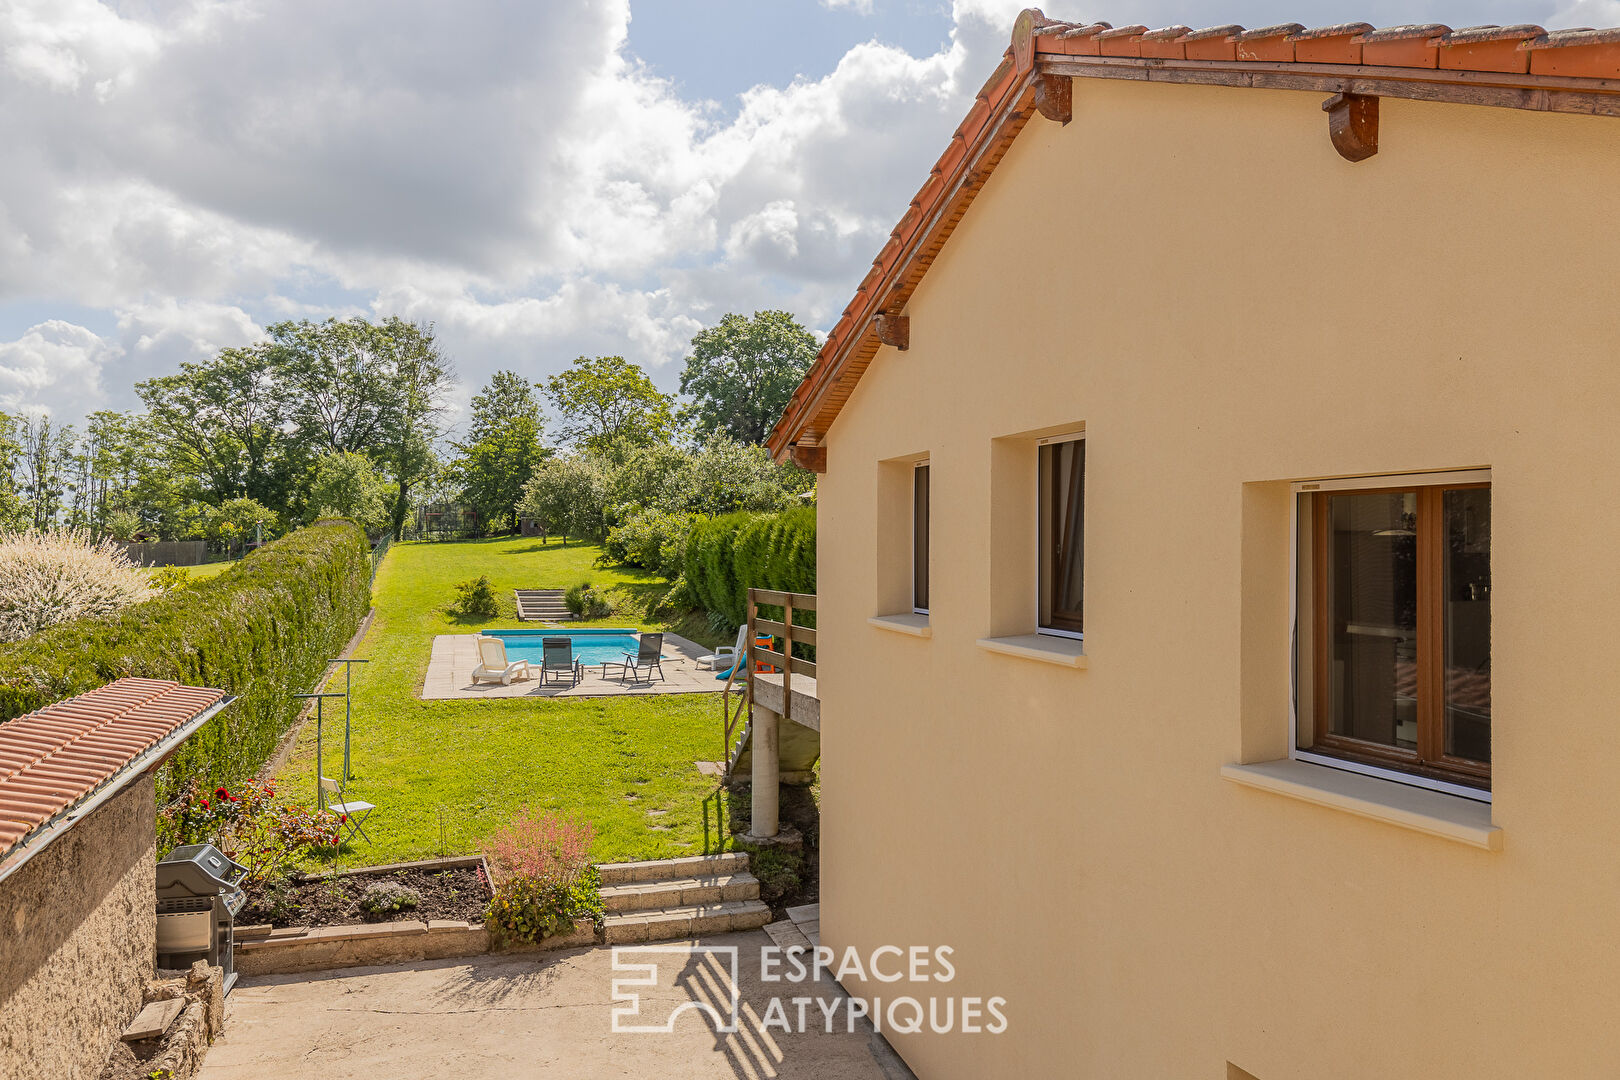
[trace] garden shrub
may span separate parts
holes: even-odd
[[[680,576],[684,568],[687,537],[696,519],[694,515],[646,507],[628,511],[620,523],[609,530],[605,546],[606,556],[617,562],[646,569],[672,581]]]
[[[499,944],[536,943],[544,938],[572,932],[577,919],[601,920],[603,913],[599,874],[588,858],[595,831],[589,823],[571,820],[556,812],[521,807],[509,824],[496,831],[484,844],[483,851],[498,884],[486,913],[486,925]]]
[[[149,580],[152,588],[160,592],[168,592],[178,588],[182,588],[190,584],[191,572],[190,567],[180,566],[163,566],[150,571]]]
[[[109,617],[154,595],[150,579],[110,538],[94,540],[84,530],[28,530],[0,535],[0,641],[13,643],[54,625],[81,619]]]
[[[197,779],[187,780],[178,795],[161,813],[162,832],[176,844],[210,843],[247,869],[244,886],[252,890],[285,876],[292,864],[306,852],[338,849],[341,818],[330,811],[278,804],[273,783],[249,778],[234,793],[222,784],[209,793]]]
[[[582,582],[569,587],[564,593],[564,605],[575,618],[582,619],[604,618],[613,612],[612,604],[603,593],[596,590],[590,582]]]
[[[485,575],[459,583],[455,587],[458,596],[453,609],[454,613],[466,618],[493,618],[498,612],[497,598],[489,578]]]
[[[358,902],[362,911],[369,916],[383,916],[418,907],[422,898],[418,890],[402,883],[391,881],[379,881],[369,885]]]
[[[736,513],[700,521],[693,526],[687,542],[684,574],[686,591],[711,615],[711,620],[733,628],[745,621],[747,588],[813,593],[816,586],[816,511],[812,506],[771,514]],[[808,618],[799,621],[809,626]]]
[[[157,596],[107,619],[84,619],[48,628],[23,641],[0,646],[0,720],[6,720],[130,675],[222,689],[238,698],[177,749],[158,775],[159,803],[167,803],[192,778],[209,790],[238,783],[258,770],[304,704],[289,695],[310,691],[356,631],[370,603],[369,549],[361,531],[350,522],[332,522],[301,529],[250,554],[227,573]]]
[[[778,848],[763,848],[750,852],[750,871],[760,883],[760,898],[768,904],[772,904],[795,891],[800,885],[803,866],[803,854]]]

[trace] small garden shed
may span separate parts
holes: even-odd
[[[229,702],[222,692],[153,679],[126,678],[0,725],[0,1057],[9,1078],[98,1076],[112,1042],[141,1008],[143,984],[154,975],[156,949],[154,771],[169,754]]]

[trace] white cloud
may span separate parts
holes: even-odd
[[[0,178],[0,300],[58,301],[110,313],[119,330],[113,341],[66,323],[42,323],[8,344],[0,405],[30,398],[70,412],[69,380],[48,378],[47,356],[88,375],[80,407],[134,405],[131,383],[260,333],[260,322],[366,311],[433,321],[470,384],[507,365],[541,377],[583,352],[618,352],[663,371],[667,386],[692,334],[727,311],[787,306],[813,327],[834,319],[1004,45],[1013,12],[959,0],[952,44],[929,57],[870,42],[851,49],[825,78],[750,90],[727,121],[708,103],[688,101],[626,53],[627,2],[586,0],[506,7],[481,16],[428,0],[292,0],[274,7],[206,0],[158,10],[82,0],[8,0],[0,14],[0,142],[12,151]]]
[[[9,411],[47,411],[76,417],[97,407],[106,400],[101,387],[103,369],[120,355],[122,350],[84,327],[60,320],[49,320],[32,327],[16,341],[0,343],[0,406]]]
[[[65,413],[135,405],[131,383],[254,336],[275,319],[370,313],[433,321],[469,385],[506,366],[540,379],[582,353],[619,353],[648,365],[669,388],[691,335],[726,312],[784,306],[815,329],[833,322],[1008,42],[1010,23],[1027,0],[953,0],[949,43],[926,56],[874,41],[852,46],[825,76],[751,88],[725,113],[712,103],[686,100],[627,51],[628,0],[555,0],[547,4],[447,5],[434,0],[186,0],[169,6],[76,0],[0,0],[0,299],[5,304],[101,311],[118,332],[107,340],[69,321],[44,321],[0,345],[0,406],[39,403]],[[1572,0],[1570,20],[1620,24],[1620,0]],[[1156,22],[1150,4],[1133,0],[1114,19]],[[871,0],[822,0],[868,12]],[[1174,19],[1199,21],[1176,0]],[[1210,23],[1229,17],[1212,3]]]
[[[863,15],[871,15],[874,10],[873,0],[821,0],[822,5],[832,10],[844,9],[851,10]]]

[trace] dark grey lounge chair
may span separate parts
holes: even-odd
[[[543,638],[543,655],[541,677],[542,687],[554,681],[559,684],[565,682],[570,687],[578,684],[583,677],[583,665],[573,654],[572,640],[568,637],[548,637]]]
[[[661,667],[661,652],[663,632],[640,634],[638,641],[638,650],[636,654],[624,653],[624,661],[616,662],[608,661],[603,663],[603,679],[608,677],[610,667],[620,667],[622,683],[633,678],[637,681],[651,681],[651,673],[656,670],[660,679],[666,679]]]

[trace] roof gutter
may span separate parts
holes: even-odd
[[[122,791],[138,776],[154,770],[176,751],[184,741],[236,700],[235,696],[225,696],[139,753],[126,765],[91,793],[58,813],[0,855],[0,881],[4,881],[64,832]]]

